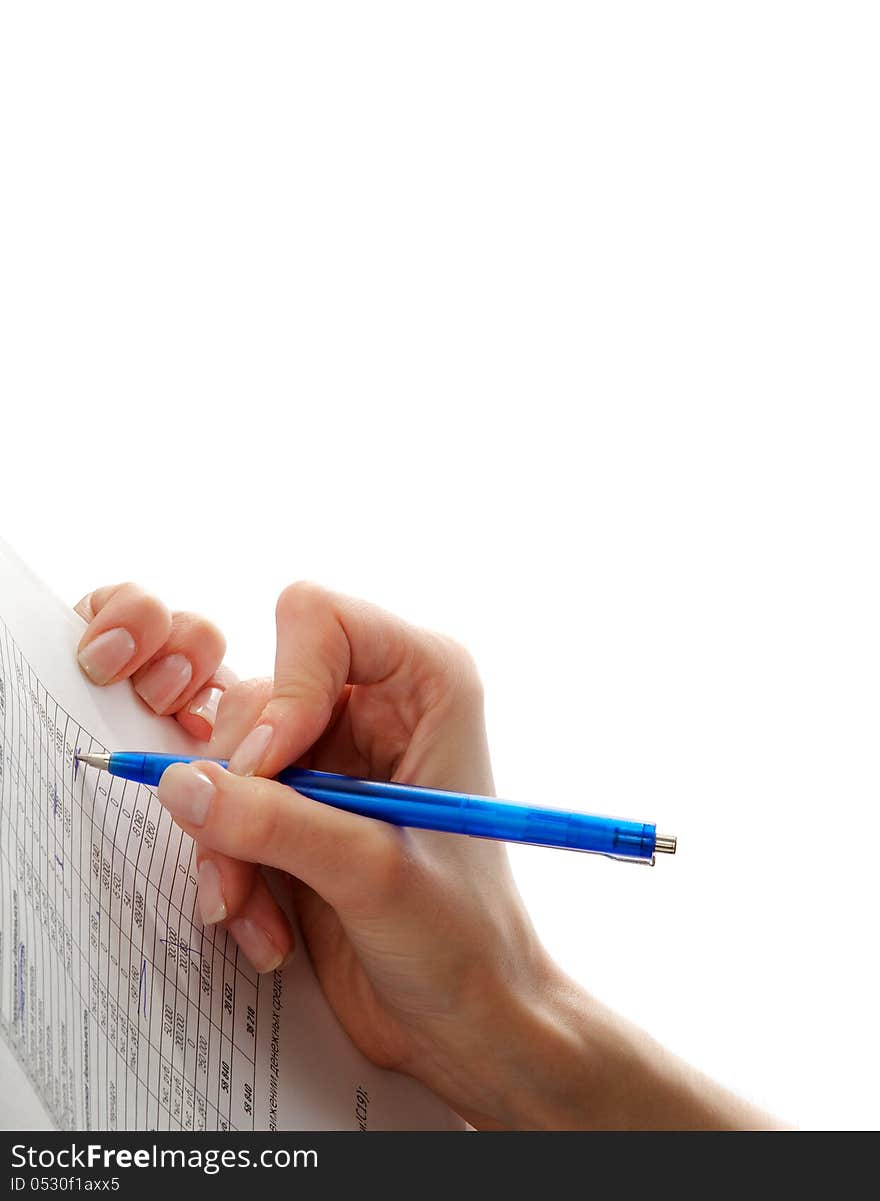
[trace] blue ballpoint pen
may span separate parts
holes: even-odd
[[[675,853],[677,841],[673,836],[657,835],[655,825],[517,803],[505,800],[403,784],[368,781],[339,774],[288,767],[274,778],[308,797],[357,814],[377,818],[400,826],[421,828],[487,838],[598,853],[618,859],[653,864],[655,853]],[[77,754],[78,761],[120,777],[156,787],[165,769],[174,762],[216,762],[225,768],[228,761],[140,752]]]

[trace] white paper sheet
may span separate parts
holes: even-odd
[[[149,788],[74,764],[74,752],[120,749],[200,753],[174,720],[150,715],[126,681],[109,688],[94,687],[81,674],[73,654],[84,627],[81,618],[47,589],[0,539],[0,1031],[33,1090],[24,1087],[21,1098],[38,1096],[53,1124],[65,1129],[462,1129],[462,1122],[418,1082],[374,1067],[354,1047],[327,1006],[302,945],[285,971],[258,977],[222,928],[203,928],[197,916],[193,845],[172,823]]]

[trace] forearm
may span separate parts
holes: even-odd
[[[668,1052],[644,1032],[600,1004],[555,968],[549,970],[540,992],[531,999],[509,998],[499,1002],[492,1040],[495,1053],[479,1056],[465,1086],[466,1102],[457,1108],[477,1128],[570,1130],[611,1129],[779,1129],[779,1123]]]

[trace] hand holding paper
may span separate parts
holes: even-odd
[[[75,750],[100,750],[124,743],[158,751],[195,754],[203,744],[185,733],[179,721],[151,716],[126,682],[97,688],[83,676],[74,653],[83,633],[82,619],[45,589],[4,543],[0,543],[0,931],[0,1030],[55,1125],[70,1129],[145,1129],[460,1128],[461,1121],[413,1080],[375,1068],[352,1044],[325,1003],[306,954],[298,955],[284,972],[260,977],[221,926],[204,927],[197,916],[194,845],[169,819],[150,790],[74,768]]]

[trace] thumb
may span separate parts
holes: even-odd
[[[251,730],[230,757],[228,769],[236,774],[273,776],[303,756],[326,729],[347,684],[382,683],[410,662],[420,633],[400,619],[372,605],[325,590],[316,584],[299,582],[283,590],[276,605],[277,650],[272,694]]]

